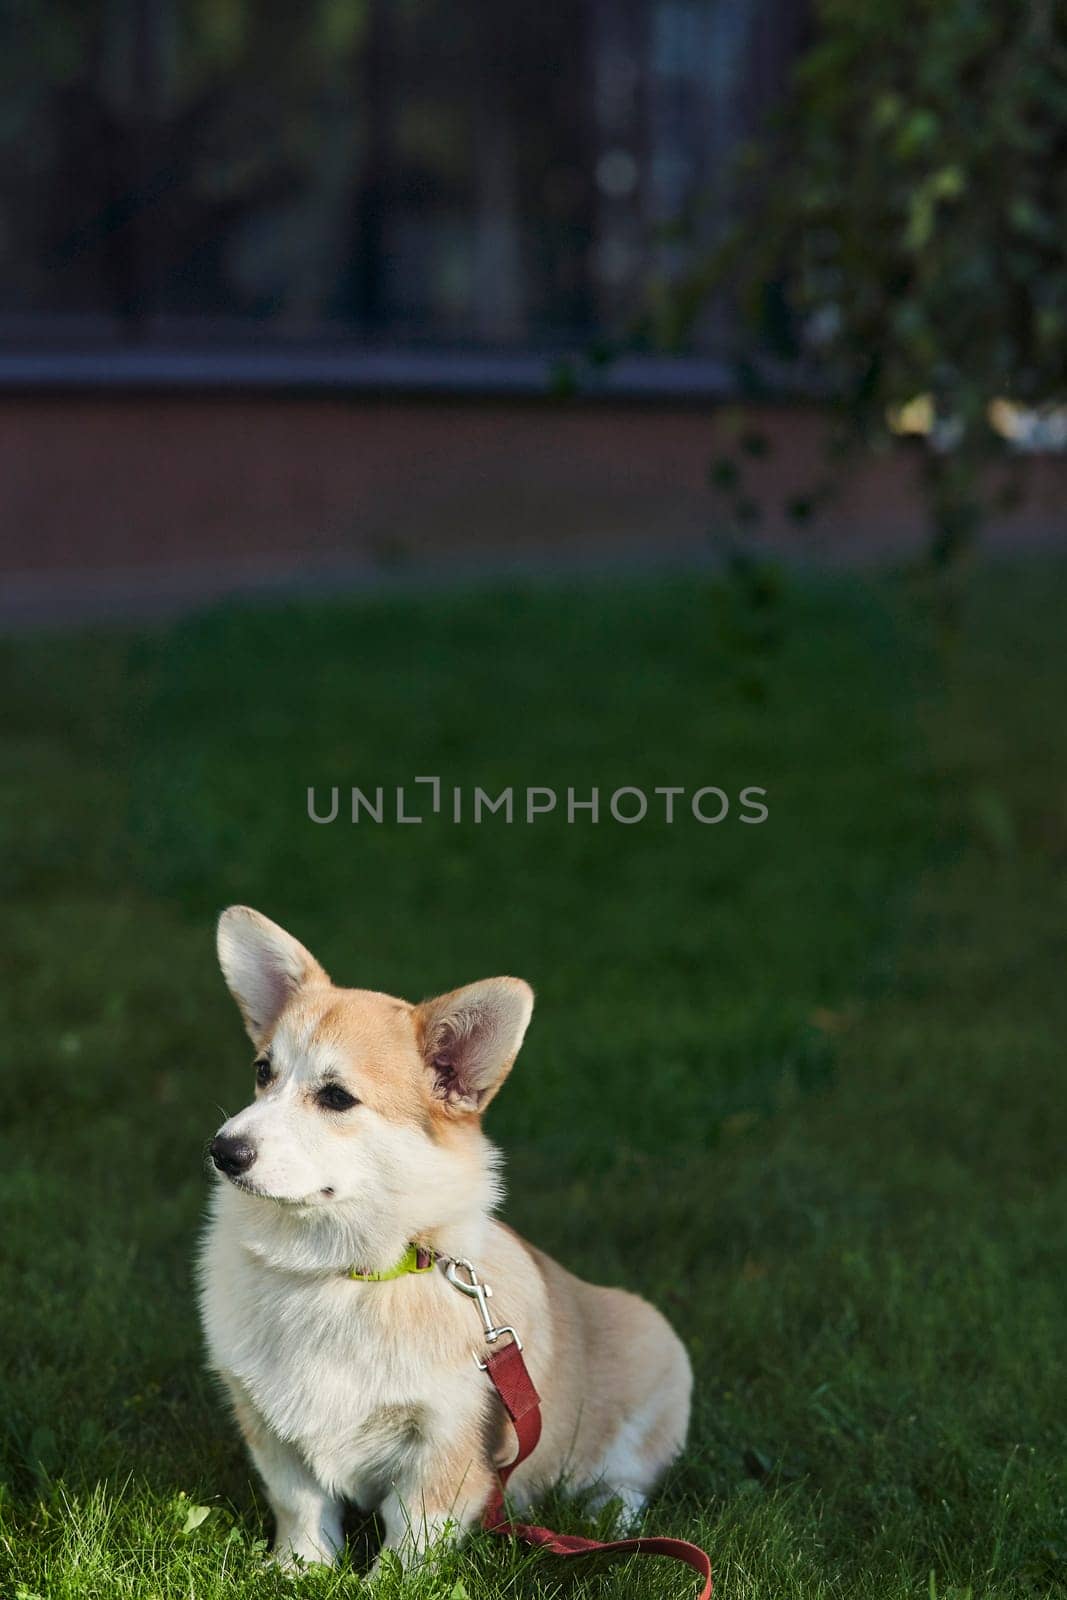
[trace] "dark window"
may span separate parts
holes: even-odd
[[[191,336],[309,340],[338,337],[362,344],[541,350],[626,328],[651,274],[670,274],[679,248],[666,227],[698,209],[706,232],[721,224],[730,156],[780,89],[799,37],[799,5],[785,0],[381,0],[19,0],[9,8],[3,74],[0,222],[0,333],[23,340],[96,332],[130,342]]]

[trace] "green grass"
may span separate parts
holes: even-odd
[[[754,674],[716,641],[709,588],[697,583],[509,591],[210,615],[163,632],[16,641],[0,648],[3,718],[2,1301],[0,1595],[67,1598],[347,1595],[358,1589],[359,1537],[350,1568],[289,1581],[261,1564],[268,1514],[202,1366],[189,1265],[205,1196],[204,1141],[248,1095],[250,1053],[213,962],[212,918],[228,900],[250,901],[295,930],[340,980],[416,996],[502,970],[526,975],[539,991],[535,1025],[489,1127],[508,1154],[507,1218],[578,1271],[642,1290],[665,1306],[692,1350],[698,1387],[690,1447],[648,1512],[648,1527],[706,1544],[724,1600],[1044,1596],[1067,1579],[1063,1040],[1067,1032],[1066,573],[998,571],[977,583],[956,649],[938,661],[919,616],[890,585],[796,583],[783,594],[781,643]],[[316,827],[305,818],[306,785],[398,783],[426,772],[470,788],[765,784],[772,813],[763,827],[542,822]],[[482,1537],[415,1578],[383,1577],[381,1596],[689,1596],[692,1579],[662,1563],[582,1572]],[[590,1527],[580,1506],[559,1500],[545,1514],[574,1531]]]

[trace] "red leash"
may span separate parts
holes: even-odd
[[[697,1600],[710,1600],[713,1584],[711,1563],[707,1554],[694,1544],[672,1537],[642,1536],[606,1542],[570,1535],[562,1535],[541,1526],[508,1522],[505,1518],[504,1491],[513,1472],[532,1453],[540,1438],[542,1424],[539,1397],[522,1354],[522,1346],[513,1328],[494,1328],[485,1297],[486,1286],[479,1281],[469,1262],[450,1262],[446,1274],[453,1285],[477,1301],[489,1343],[506,1331],[512,1334],[513,1342],[490,1355],[484,1366],[512,1424],[518,1441],[518,1450],[512,1461],[498,1472],[498,1483],[483,1513],[483,1528],[496,1534],[517,1539],[560,1556],[579,1556],[596,1553],[611,1556],[634,1554],[670,1557],[689,1566],[705,1581]],[[455,1274],[457,1264],[467,1268],[471,1277],[469,1284]]]

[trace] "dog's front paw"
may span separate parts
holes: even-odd
[[[376,1582],[385,1577],[401,1578],[405,1570],[404,1564],[395,1550],[391,1548],[383,1546],[367,1571],[365,1575],[367,1582]]]
[[[597,1513],[609,1538],[630,1537],[639,1532],[647,1498],[642,1492],[624,1487],[614,1488],[603,1488],[590,1499],[589,1510]]]
[[[337,1558],[337,1549],[327,1544],[323,1544],[310,1537],[277,1540],[268,1560],[270,1564],[291,1576],[298,1576],[315,1566],[333,1566]]]
[[[410,1529],[397,1543],[383,1545],[367,1574],[368,1579],[376,1579],[387,1576],[397,1579],[429,1565],[453,1543],[458,1536],[456,1525],[449,1520],[431,1528],[423,1528],[419,1537]]]

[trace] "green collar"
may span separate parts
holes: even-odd
[[[426,1247],[411,1243],[397,1263],[391,1268],[384,1271],[373,1271],[354,1266],[347,1269],[346,1277],[357,1281],[380,1282],[394,1280],[409,1274],[419,1274],[431,1271],[437,1259],[435,1252]]]

